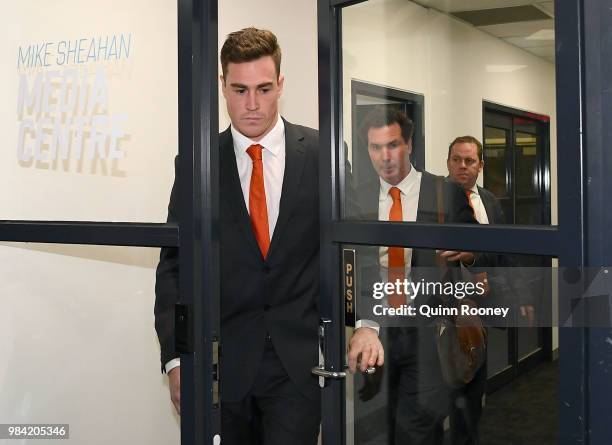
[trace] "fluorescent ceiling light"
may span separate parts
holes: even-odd
[[[555,37],[554,34],[554,30],[552,29],[543,29],[534,33],[527,37],[526,36],[526,40],[540,40],[553,41]]]
[[[527,65],[487,65],[486,67],[486,71],[490,73],[509,73],[518,71],[523,69],[527,67]]]

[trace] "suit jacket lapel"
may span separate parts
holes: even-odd
[[[238,223],[240,230],[250,247],[255,253],[261,257],[261,252],[255,238],[250,219],[239,178],[231,133],[229,128],[220,135],[219,140],[220,146],[221,188],[222,192],[225,197],[225,205],[230,208],[234,218]]]
[[[421,177],[421,182],[420,187],[416,221],[430,223],[438,221],[437,214],[437,201],[435,181],[435,177],[423,170]],[[435,254],[430,249],[413,248],[411,267],[420,267],[424,265],[428,265],[435,264]],[[430,262],[427,261],[427,257],[430,257]]]
[[[438,221],[437,216],[437,200],[434,176],[424,171],[421,176],[421,183],[420,188],[416,222],[427,222],[429,223]]]
[[[275,227],[268,254],[268,258],[271,257],[288,222],[293,209],[297,201],[296,197],[306,161],[304,141],[304,137],[295,126],[284,120],[285,130],[285,149],[286,153],[285,162],[285,166],[278,219]]]
[[[368,220],[379,220],[380,181],[377,176],[377,180],[367,182],[366,184],[358,188],[358,192],[356,198],[355,198],[357,202],[363,202],[364,207],[360,210],[359,219]]]

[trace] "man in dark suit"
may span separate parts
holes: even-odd
[[[506,223],[500,203],[493,193],[477,185],[478,176],[483,170],[484,166],[482,142],[470,135],[458,137],[451,142],[448,149],[447,164],[449,179],[461,186],[467,197],[475,217],[479,224],[502,224]],[[475,279],[487,282],[488,290],[487,297],[483,299],[482,304],[494,306],[519,306],[521,316],[526,317],[529,325],[533,323],[534,310],[529,291],[525,285],[520,269],[511,269],[518,264],[510,255],[489,255],[489,266],[498,266],[502,269],[489,268],[485,271],[471,275]],[[486,362],[468,384],[461,388],[453,390],[451,394],[450,429],[451,441],[452,445],[479,445],[478,424],[482,414],[482,398],[485,392],[487,377]],[[499,323],[499,320],[491,320],[494,325]]]
[[[220,147],[221,379],[222,440],[224,444],[316,444],[320,420],[320,392],[317,379],[310,375],[310,369],[318,363],[318,329],[319,258],[318,135],[315,130],[289,123],[279,116],[278,102],[282,92],[284,79],[280,71],[281,52],[275,36],[270,31],[248,28],[228,35],[221,51],[222,74],[221,81],[231,125],[219,138]],[[178,297],[178,255],[176,249],[162,249],[157,275],[155,315],[161,350],[162,368],[168,373],[172,400],[180,410],[180,364],[174,346],[173,310]],[[169,207],[169,220],[177,221],[176,181]]]
[[[451,142],[448,149],[447,166],[450,179],[462,187],[474,212],[474,216],[480,224],[500,224],[504,223],[503,211],[497,198],[489,191],[477,185],[477,179],[484,166],[482,143],[472,136],[461,136]],[[487,377],[486,362],[476,374],[473,380],[464,387],[452,390],[451,395],[452,402],[449,415],[451,443],[459,445],[468,444],[475,445],[479,443],[478,424],[482,414],[482,398],[485,391]],[[488,283],[489,277],[487,271],[480,274],[479,279]]]
[[[387,346],[385,352],[377,334],[378,326],[372,321],[371,295],[357,302],[357,318],[356,329],[349,345],[349,368],[354,371],[358,366],[363,372],[367,366],[380,365],[387,359],[385,369],[389,372],[390,444],[443,444],[443,421],[448,413],[449,391],[443,380],[435,341],[434,320],[423,317],[414,317],[413,326],[396,326],[387,328]],[[412,149],[413,123],[402,113],[390,107],[377,107],[367,116],[363,128],[372,164],[378,175],[376,181],[357,185],[355,196],[347,201],[358,203],[347,208],[348,217],[388,221],[446,222],[451,223],[476,223],[465,194],[457,185],[424,171],[419,173],[409,162]],[[484,257],[468,252],[446,251],[438,252],[432,249],[415,249],[396,247],[381,247],[375,254],[363,252],[358,259],[362,265],[359,269],[363,273],[361,290],[372,289],[370,282],[408,279],[413,281],[438,282],[445,280],[448,272],[462,263],[469,266],[481,265]],[[420,294],[410,303],[406,295],[390,295],[386,305],[395,307],[408,303],[416,307],[427,306],[435,307],[443,303],[440,295]]]

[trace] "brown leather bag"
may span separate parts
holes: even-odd
[[[461,306],[476,307],[476,302],[466,298],[459,300],[451,297],[447,303],[451,306],[457,308],[458,315],[454,317],[439,318],[436,322],[435,330],[437,350],[444,380],[448,385],[455,388],[464,386],[472,380],[476,373],[486,360],[486,333],[479,315],[462,315]],[[437,177],[436,185],[438,218],[438,223],[444,223],[443,177]]]

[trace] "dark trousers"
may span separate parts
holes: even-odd
[[[435,341],[435,334],[433,328],[428,327],[418,328],[388,328],[388,335],[389,409],[389,443],[393,445],[441,445],[444,439],[443,422],[449,411],[449,391],[442,379]]]
[[[235,402],[221,402],[221,436],[223,445],[316,445],[318,436],[321,414],[320,396],[315,400],[309,399],[302,394],[289,378],[270,340],[267,340],[262,361],[254,385],[243,400]],[[245,362],[245,366],[251,365]]]
[[[487,364],[485,362],[476,374],[473,380],[463,388],[455,389],[451,392],[451,403],[449,416],[450,424],[450,436],[452,445],[480,445],[478,426],[482,413],[482,398],[485,391],[487,379]]]

